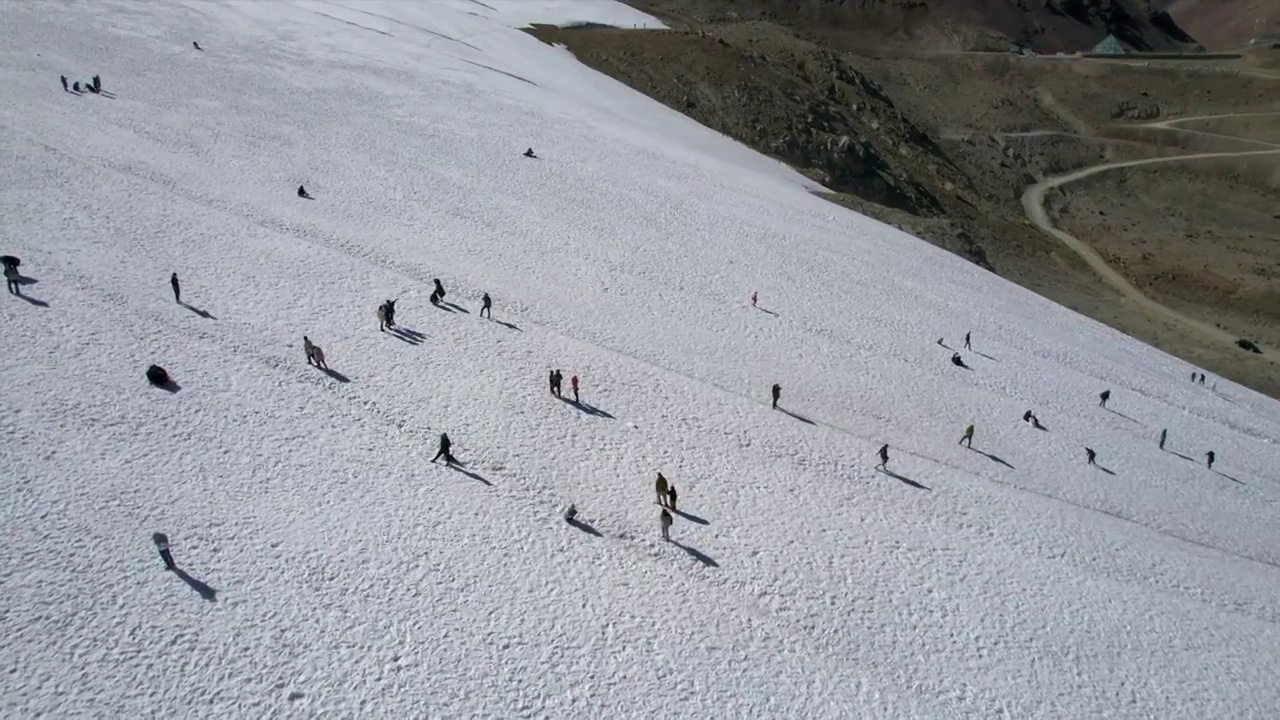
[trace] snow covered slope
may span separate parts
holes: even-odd
[[[583,2],[98,2],[0,5],[0,253],[19,256],[30,281],[0,303],[0,664],[0,717],[500,717],[1271,718],[1280,703],[1280,447],[1280,406],[1226,381],[1190,384],[1192,368],[889,228],[821,201],[804,178],[617,85],[513,28],[529,21],[652,22],[619,5]],[[661,470],[681,491],[670,544],[661,542],[652,482]],[[551,398],[545,380],[552,367],[582,377],[582,406]],[[57,75],[81,81],[98,72],[109,95],[63,93]],[[453,437],[462,470],[430,463],[440,431]],[[164,572],[150,537],[167,532],[183,575]],[[379,333],[373,309],[396,297],[401,334]],[[163,364],[181,387],[173,394],[144,383],[146,365]],[[332,373],[305,364],[302,335],[324,347]],[[950,351],[971,328],[970,370],[949,364]],[[443,280],[450,308],[427,302],[433,277]],[[891,444],[890,475],[873,470],[881,443]],[[978,425],[972,452],[956,443],[968,423]],[[494,296],[493,321],[477,317],[484,291]],[[186,305],[175,304],[166,280],[180,276]],[[783,411],[770,411],[769,386],[781,383]],[[1036,432],[1019,420],[1031,408],[1048,429]],[[560,519],[573,501],[585,526]]]

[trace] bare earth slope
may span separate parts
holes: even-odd
[[[1110,171],[1045,191],[1045,216],[1070,234],[1117,263],[1111,268],[1151,301],[1135,301],[1075,250],[1030,221],[1021,201],[1025,190],[1042,180],[1101,164],[1148,158],[1269,149],[1278,132],[1277,78],[1262,71],[1272,59],[1255,53],[1246,59],[1165,61],[1139,57],[1119,61],[957,52],[955,25],[935,23],[936,4],[909,14],[875,3],[859,4],[863,18],[878,7],[879,41],[866,29],[845,32],[824,3],[779,4],[699,0],[684,4],[647,0],[633,4],[663,17],[673,30],[636,32],[610,28],[534,28],[537,37],[567,46],[581,61],[762,152],[785,161],[836,192],[828,198],[906,230],[1024,286],[1158,347],[1273,396],[1280,396],[1280,372],[1270,354],[1252,355],[1235,346],[1233,337],[1280,343],[1278,319],[1253,310],[1278,290],[1275,278],[1255,268],[1280,261],[1280,221],[1259,208],[1277,207],[1275,155],[1257,155],[1244,165],[1189,161]],[[998,30],[970,27],[965,37],[997,37]],[[1126,183],[1121,194],[1108,184],[1141,176],[1158,180]],[[913,48],[895,40],[906,33],[920,41]],[[1180,201],[1197,197],[1194,213]],[[1095,220],[1078,225],[1085,208]],[[1176,284],[1176,298],[1160,288]]]

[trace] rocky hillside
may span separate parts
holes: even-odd
[[[1247,45],[1254,36],[1269,33],[1280,37],[1280,0],[1164,0],[1164,9],[1182,27],[1210,49],[1221,51],[1239,49]]]

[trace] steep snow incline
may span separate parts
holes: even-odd
[[[102,2],[65,7],[12,3],[1,7],[0,253],[18,256],[31,281],[0,303],[1,634],[0,717],[367,716],[1064,717],[1267,718],[1279,704],[1280,483],[1277,403],[1224,381],[1192,386],[1190,367],[889,228],[816,199],[804,178],[599,76],[514,28],[530,21],[652,22],[619,5],[581,2],[352,2],[194,3]],[[660,541],[652,481],[661,469],[681,490],[671,545]],[[545,380],[553,366],[583,378],[582,405],[551,398]],[[109,97],[61,92],[56,76],[101,76]],[[150,536],[168,532],[184,576],[164,573]],[[430,464],[439,432],[448,431],[465,469]],[[378,333],[374,307],[396,297],[401,334]],[[147,387],[142,370],[155,361],[174,373],[177,393]],[[950,365],[950,349],[972,328],[971,370]],[[332,373],[305,364],[302,335],[324,347]],[[875,449],[889,442],[891,475],[873,471]],[[433,277],[444,281],[449,307],[427,303]],[[177,271],[187,305],[174,304],[166,278]],[[495,298],[494,321],[477,317],[483,291]],[[973,451],[955,444],[969,422],[978,424]],[[569,501],[581,510],[581,529],[560,520]],[[782,412],[768,408],[771,383],[782,383]],[[1029,408],[1048,426],[1040,433],[1019,421]]]

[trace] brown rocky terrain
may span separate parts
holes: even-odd
[[[1166,308],[1157,313],[1134,302],[1063,242],[1031,223],[1020,199],[1029,187],[1051,176],[1105,163],[1200,153],[1267,151],[1280,133],[1280,115],[1253,115],[1180,123],[1183,117],[1280,112],[1280,79],[1265,71],[1280,55],[1223,60],[1096,60],[963,51],[967,45],[1031,40],[1044,49],[1072,41],[1070,32],[1017,30],[1052,26],[1036,12],[982,26],[972,11],[1019,5],[1018,0],[839,2],[835,0],[635,0],[631,3],[662,18],[674,29],[663,31],[538,27],[531,32],[546,41],[564,44],[582,61],[718,131],[788,163],[835,191],[830,199],[913,233],[1046,296],[1226,377],[1280,397],[1280,374],[1271,354],[1248,354],[1223,339],[1231,332],[1280,348],[1280,317],[1265,307],[1280,291],[1272,268],[1280,261],[1280,220],[1267,211],[1280,206],[1280,161],[1273,155],[1117,169],[1046,191],[1047,219],[1098,250],[1132,286]],[[1136,36],[1159,38],[1165,48],[1183,45],[1181,30],[1163,31],[1146,3],[1087,3],[1102,20],[1071,22],[1090,28],[1089,46],[1124,17]],[[1226,328],[1215,336],[1197,327]]]
[[[1268,33],[1280,35],[1280,0],[1166,0],[1164,8],[1177,23],[1207,48],[1214,50],[1234,50],[1244,47],[1257,35]]]

